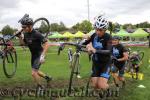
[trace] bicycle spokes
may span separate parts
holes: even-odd
[[[3,59],[3,67],[4,73],[8,79],[9,78],[10,78],[14,76],[16,71],[17,65],[17,56],[16,52],[7,52],[6,50],[6,53]]]

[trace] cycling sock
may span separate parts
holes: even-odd
[[[43,77],[47,80],[51,77],[48,76],[46,75]]]
[[[117,88],[118,86],[119,88],[119,84],[115,84]]]
[[[46,76],[43,77],[48,81],[52,80],[52,77],[50,77],[46,75]]]

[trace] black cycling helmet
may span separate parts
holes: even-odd
[[[113,35],[112,40],[120,40],[120,37],[118,36],[114,36]]]
[[[20,23],[23,25],[33,25],[33,19],[28,17],[30,16],[27,14],[26,14],[17,22]]]

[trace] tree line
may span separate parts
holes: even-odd
[[[61,32],[71,30],[75,31],[74,32],[78,31],[78,30],[83,32],[86,33],[91,32],[89,31],[93,30],[93,27],[91,22],[87,20],[84,20],[80,23],[78,23],[74,25],[70,28],[66,27],[66,26],[63,22],[57,23],[51,23],[50,25],[50,29],[48,29],[52,32],[57,31],[57,32]],[[127,24],[121,25],[117,23],[112,23],[111,21],[110,25],[109,30],[113,32],[116,32],[120,30],[120,28],[122,28],[126,30],[129,29],[144,28],[150,28],[150,23],[148,22],[144,22],[137,24],[134,25],[129,23],[130,24]],[[11,35],[16,31],[18,30],[13,28],[9,25],[7,25],[3,27],[1,31],[2,34],[5,35]],[[47,32],[47,27],[49,27],[45,24],[47,23],[41,22],[41,24],[39,28],[40,32]]]

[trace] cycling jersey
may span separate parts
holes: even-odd
[[[110,52],[112,48],[111,41],[111,36],[107,33],[106,33],[101,37],[100,37],[95,33],[94,33],[89,40],[82,44],[86,44],[85,45],[91,42],[92,42],[93,47],[97,50],[110,50]],[[101,53],[102,54],[98,53],[94,53],[96,54],[93,54],[93,62],[99,63],[104,62],[106,63],[110,61],[110,55],[106,55]]]
[[[118,45],[113,46],[112,51],[112,55],[118,59],[123,57],[124,56],[123,53],[126,52],[127,52],[127,50],[122,44],[118,44]],[[111,68],[112,72],[116,73],[114,72],[117,72],[119,69],[119,76],[122,77],[123,77],[125,68],[125,62],[127,61],[114,61],[114,65],[116,66],[112,66],[112,70]]]
[[[123,57],[124,56],[123,53],[127,52],[127,50],[122,44],[118,44],[118,45],[113,46],[112,51],[112,55],[118,59]],[[119,63],[123,64],[127,61],[122,61],[118,62],[115,62],[115,63]],[[116,65],[117,65],[118,64],[116,64]]]
[[[98,53],[98,52],[94,54],[93,53],[92,62],[93,60],[92,69],[92,77],[103,77],[108,79],[110,75],[109,76],[110,66],[110,60],[111,62],[110,56],[112,55],[107,54],[107,55],[102,53]],[[107,33],[106,33],[101,37],[100,37],[95,33],[94,33],[89,40],[82,44],[86,44],[85,45],[91,42],[92,42],[93,47],[97,50],[110,50],[110,52],[112,48],[111,43],[111,36]]]
[[[33,30],[29,33],[24,33],[24,41],[25,43],[29,48],[32,54],[40,52],[44,51],[43,50],[42,44],[48,41],[41,35],[42,34],[34,30]]]
[[[40,57],[43,50],[42,44],[48,41],[46,40],[48,39],[46,39],[41,35],[42,34],[34,30],[33,30],[29,33],[24,33],[24,41],[27,46],[28,46],[31,53],[31,64],[33,69],[37,69],[38,70],[40,66]]]
[[[112,55],[116,57],[118,59],[123,57],[124,56],[123,53],[128,51],[127,50],[122,44],[121,44],[117,44],[119,45],[113,46],[112,52],[113,54]]]

